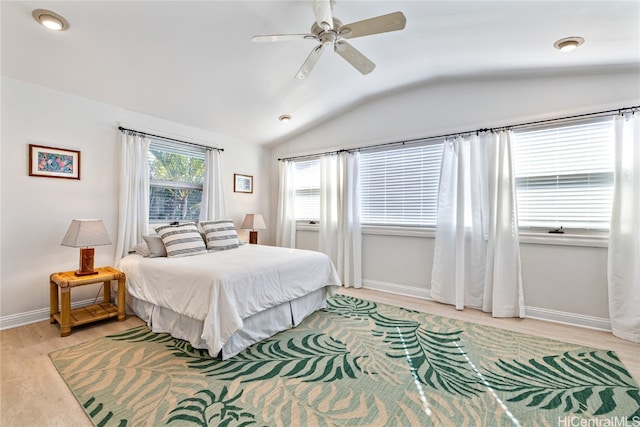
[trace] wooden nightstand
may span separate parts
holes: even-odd
[[[124,273],[111,267],[101,267],[96,269],[99,273],[87,276],[76,276],[73,271],[54,273],[50,275],[50,324],[57,322],[60,324],[60,333],[62,337],[70,335],[72,327],[109,318],[117,317],[118,321],[126,320],[125,307],[125,299],[126,289]],[[103,281],[104,297],[102,303],[79,308],[71,310],[71,301],[70,294],[71,288],[91,284],[99,283]],[[117,305],[111,302],[111,280],[118,280]],[[60,312],[58,308],[59,300],[58,289],[61,296]]]

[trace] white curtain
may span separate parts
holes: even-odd
[[[614,190],[608,252],[608,275],[609,309],[612,332],[615,336],[635,342],[640,342],[640,114],[637,113],[616,117],[615,128],[615,153]]]
[[[133,134],[121,133],[121,166],[120,175],[118,232],[115,257],[116,262],[126,255],[131,248],[142,241],[142,236],[148,233],[149,189],[149,177],[148,158],[149,140],[142,136]]]
[[[485,133],[481,135],[461,136],[445,140],[438,197],[438,210],[431,287],[431,295],[434,300],[454,305],[460,310],[467,306],[481,309],[499,317],[524,316],[524,304],[522,288],[514,181],[511,154],[510,132],[503,131],[498,134]]]
[[[284,160],[279,163],[279,188],[276,227],[276,246],[291,248],[295,248],[296,234],[295,197],[294,177],[295,165],[293,161],[288,160]]]
[[[485,268],[486,244],[484,238],[482,195],[481,174],[481,162],[477,138],[473,135],[473,144],[470,136],[459,136],[453,139],[446,139],[444,145],[439,188],[436,233],[431,285],[431,296],[434,300],[453,305],[460,310],[466,306],[482,308]]]
[[[199,220],[202,221],[226,219],[226,212],[221,164],[219,151],[215,149],[208,149],[205,154],[205,170],[203,180],[203,187]]]
[[[525,311],[519,240],[514,168],[511,144],[511,131],[503,131],[498,133],[485,133],[480,136],[487,153],[488,205],[488,231],[487,254],[483,304],[483,311],[492,313],[493,317],[525,317]]]
[[[357,287],[362,287],[361,259],[362,245],[360,218],[360,197],[358,176],[359,153],[342,152],[338,155],[322,156],[320,166],[320,207],[319,250],[331,258],[341,279],[344,286]]]
[[[339,202],[339,175],[338,158],[337,154],[321,156],[320,163],[320,205],[319,220],[320,224],[319,229],[319,251],[329,255],[337,269],[339,221],[340,214],[338,210]],[[342,279],[342,275],[339,270],[338,272]]]

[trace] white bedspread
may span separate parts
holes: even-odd
[[[320,252],[247,244],[235,249],[179,258],[147,258],[134,254],[121,259],[116,267],[127,275],[127,291],[136,298],[170,309],[175,312],[204,322],[203,338],[212,354],[217,354],[232,335],[242,328],[244,319],[256,313],[302,296],[326,286],[329,296],[334,295],[340,285],[340,279],[330,259]]]

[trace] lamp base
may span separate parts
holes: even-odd
[[[94,270],[94,248],[81,248],[80,251],[79,270],[74,271],[76,276],[85,276],[89,275],[98,274],[98,271]]]
[[[83,276],[94,275],[99,273],[97,270],[85,272],[78,270],[77,270],[74,272],[75,276]]]
[[[249,236],[249,243],[252,244],[257,244],[258,242],[258,232],[256,231],[250,231]]]

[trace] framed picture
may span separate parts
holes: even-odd
[[[253,193],[253,176],[238,174],[234,174],[234,192],[245,193]]]
[[[29,144],[29,176],[35,176],[57,178],[75,179],[80,180],[80,151],[70,150]]]

